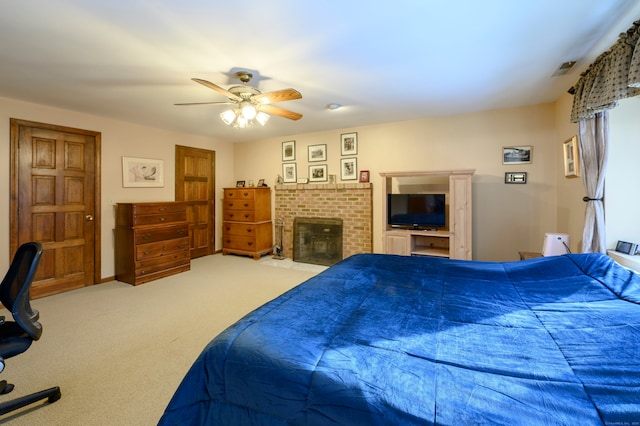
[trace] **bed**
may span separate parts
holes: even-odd
[[[257,309],[214,338],[197,359],[178,388],[160,420],[160,425],[207,424],[230,425],[391,425],[468,425],[472,424],[621,425],[640,424],[640,277],[602,254],[577,254],[501,263],[371,254],[360,254],[344,260]]]

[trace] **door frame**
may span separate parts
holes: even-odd
[[[101,133],[99,132],[44,123],[14,118],[10,118],[10,257],[13,257],[18,248],[19,234],[18,220],[19,216],[18,208],[20,195],[18,186],[19,154],[19,127],[32,127],[55,131],[85,135],[94,137],[95,143],[95,150],[94,207],[94,268],[93,285],[101,282],[101,167]]]

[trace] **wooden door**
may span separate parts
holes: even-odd
[[[100,178],[99,174],[100,134],[95,132],[21,120],[11,119],[11,251],[12,257],[20,244],[29,241],[40,241],[43,246],[43,253],[31,292],[32,297],[40,297],[93,284],[100,281]]]
[[[213,254],[215,247],[214,240],[215,207],[214,201],[215,183],[215,152],[208,150],[176,145],[175,186],[175,201],[187,201],[187,220],[189,224],[189,233],[191,241],[191,258]]]

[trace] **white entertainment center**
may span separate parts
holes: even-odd
[[[384,253],[408,256],[433,256],[468,260],[472,260],[472,185],[471,178],[476,170],[470,169],[463,170],[450,170],[407,172],[386,172],[380,173],[382,178],[383,202],[382,211],[385,218],[383,222],[383,247]],[[446,227],[437,229],[399,229],[388,224],[387,217],[388,208],[387,201],[389,194],[410,192],[446,192],[447,206],[448,213]]]

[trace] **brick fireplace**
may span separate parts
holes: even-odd
[[[282,256],[293,259],[293,230],[295,217],[320,218],[342,218],[342,257],[345,258],[357,253],[369,253],[373,251],[372,212],[372,183],[340,183],[338,184],[281,184],[275,186],[275,220],[283,219]]]

